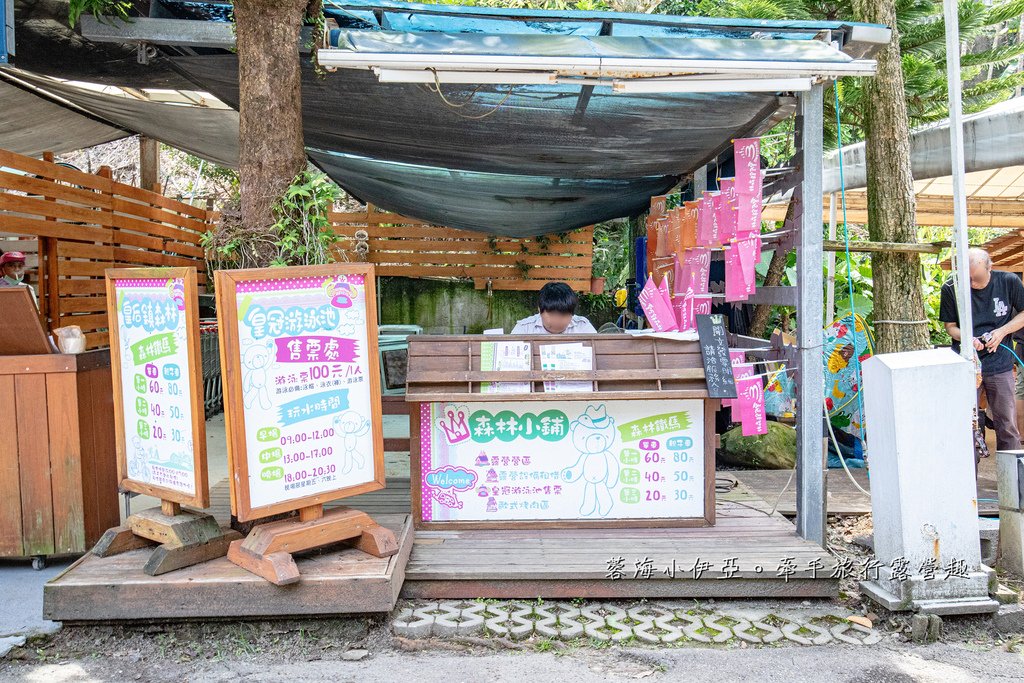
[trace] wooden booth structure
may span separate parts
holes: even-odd
[[[749,360],[787,360],[797,382],[796,528],[765,502],[752,496],[727,473],[715,474],[712,416],[717,405],[698,343],[672,338],[603,335],[575,338],[500,337],[500,341],[522,344],[530,369],[496,372],[484,362],[486,337],[417,337],[410,340],[406,399],[411,428],[409,477],[390,477],[379,490],[377,472],[344,505],[366,512],[395,536],[398,553],[376,558],[351,548],[306,552],[313,544],[295,545],[293,586],[277,586],[223,558],[157,576],[144,575],[131,552],[107,558],[86,558],[47,586],[45,615],[66,621],[98,619],[159,619],[314,614],[389,609],[400,594],[420,598],[483,598],[801,597],[837,595],[834,559],[825,551],[826,478],[821,377],[823,227],[822,223],[823,91],[828,79],[873,72],[871,57],[891,38],[887,27],[833,23],[778,26],[775,40],[755,40],[771,28],[761,22],[718,37],[722,50],[687,43],[670,26],[701,34],[720,25],[696,18],[574,13],[570,20],[595,22],[593,36],[547,36],[589,51],[614,38],[613,23],[622,22],[665,34],[632,33],[637,52],[615,66],[612,52],[592,57],[542,55],[542,73],[567,68],[581,81],[575,116],[582,117],[603,98],[627,92],[661,94],[697,93],[695,111],[733,112],[731,97],[767,94],[763,106],[701,130],[703,147],[664,151],[697,194],[708,189],[709,167],[726,156],[734,138],[757,137],[795,112],[794,156],[763,179],[763,196],[791,193],[791,208],[781,229],[765,239],[765,249],[796,251],[798,286],[764,288],[747,303],[796,307],[796,346],[781,346],[759,338],[730,334],[727,347],[745,350]],[[536,289],[544,272],[583,284],[593,248],[575,237],[546,255],[539,241],[504,242],[379,215],[368,208],[366,216],[334,216],[333,223],[366,223],[368,236],[337,230],[385,274],[470,276],[482,287],[490,277],[517,288]],[[415,83],[432,64],[454,64],[456,56],[430,45],[436,33],[412,35],[387,49],[412,49],[412,54],[393,54],[397,83]],[[321,64],[339,70],[320,85],[325,96],[343,92],[344,68],[378,68],[377,57],[355,44],[348,49],[320,49]],[[373,186],[399,206],[403,188],[466,199],[456,171],[437,173],[438,184],[415,183],[396,171],[393,179]],[[311,490],[303,505],[259,506],[273,512],[301,509],[287,524],[314,525],[341,504],[329,488]],[[262,439],[256,431],[243,440],[234,435],[232,458],[265,458],[267,484],[286,483],[276,446],[249,447]],[[587,347],[594,360],[590,370],[554,371],[544,368],[544,347],[570,343]],[[237,406],[239,359],[223,357],[235,386],[235,410],[256,415],[279,405],[260,396],[271,380],[242,384],[244,408]],[[498,23],[524,20],[492,8],[401,7],[403,15],[484,13]],[[661,77],[648,40],[681,41],[674,69]],[[211,485],[212,514],[227,523],[227,482]],[[543,178],[545,193],[570,176],[516,168],[524,178]],[[132,40],[143,40],[165,20],[152,18],[132,27]],[[517,74],[500,60],[487,63],[487,77]],[[254,506],[238,504],[238,481],[232,481],[232,511],[244,517]],[[455,240],[463,257],[443,256],[438,241]],[[566,22],[566,15],[540,12],[529,21]],[[559,191],[541,198],[569,209],[569,196]],[[463,117],[461,125],[487,126],[500,118]],[[102,216],[105,209],[67,213],[75,221]],[[218,292],[237,319],[245,304]],[[310,155],[330,171],[332,157],[311,148]],[[353,100],[370,111],[372,85]],[[366,412],[377,420],[397,407],[393,404]],[[604,79],[597,83],[579,60],[585,58]],[[516,275],[517,260],[531,266],[529,279]],[[105,224],[96,242],[125,227]],[[808,38],[803,46],[787,45],[791,32]],[[382,5],[370,21],[382,21],[392,9]],[[236,357],[248,340],[235,336]],[[246,291],[255,302],[269,290]],[[494,142],[495,130],[479,130],[487,141]],[[116,27],[106,39],[124,42]],[[712,258],[722,259],[723,247],[712,247]],[[360,38],[380,40],[375,28]],[[489,37],[475,32],[466,44]],[[265,368],[263,354],[250,367]],[[263,427],[252,418],[244,429]],[[622,44],[608,48],[621,57]]]
[[[0,557],[33,557],[34,566],[41,569],[46,557],[85,553],[109,526],[116,525],[119,519],[113,436],[113,406],[109,350],[97,350],[75,355],[57,353],[38,321],[36,310],[27,290],[10,288],[0,289],[0,307],[6,321],[0,329],[0,432],[5,436],[0,442]]]

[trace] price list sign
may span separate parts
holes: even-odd
[[[114,390],[117,455],[120,481],[123,489],[154,496],[164,500],[203,507],[209,504],[205,446],[205,420],[199,344],[196,273],[194,268],[107,269],[106,280],[112,373]]]
[[[639,526],[695,526],[713,522],[713,501],[706,492],[707,468],[713,459],[706,453],[708,424],[702,400],[610,401],[564,401],[452,403],[420,403],[418,434],[419,458],[414,463],[414,505],[421,528],[440,528],[453,523],[466,528],[493,528],[535,526],[620,526],[622,519]]]
[[[225,405],[230,462],[234,472],[231,482],[233,514],[244,521],[317,504],[384,487],[379,370],[376,343],[376,308],[372,265],[331,265],[326,266],[225,271],[215,273],[221,340],[222,368],[226,368]]]

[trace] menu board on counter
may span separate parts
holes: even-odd
[[[417,524],[424,528],[494,528],[540,526],[697,526],[713,521],[712,502],[705,490],[710,459],[707,452],[704,400],[593,400],[506,402],[422,403],[413,434],[419,445],[419,461],[413,463],[413,505]]]
[[[123,489],[201,508],[209,505],[205,444],[205,416],[200,351],[196,268],[131,268],[106,270],[106,282],[119,480]]]
[[[224,386],[229,458],[234,475],[231,479],[232,512],[243,521],[285,512],[384,487],[384,476],[374,271],[372,265],[335,265],[226,271],[216,272],[216,291],[220,326],[222,367],[226,369]]]

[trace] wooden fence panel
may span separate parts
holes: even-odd
[[[330,215],[333,231],[342,238],[335,250],[340,260],[357,261],[355,233],[360,229],[368,233],[366,261],[376,264],[378,275],[410,277],[451,277],[471,279],[477,288],[486,288],[489,281],[493,289],[520,290],[537,290],[551,280],[563,280],[576,290],[589,291],[593,253],[593,227],[587,227],[561,234],[532,238],[489,237],[484,234],[433,225],[396,214],[378,211],[370,205],[365,212],[335,212]]]
[[[0,149],[0,231],[0,249],[26,252],[29,283],[36,285],[50,281],[56,286],[38,287],[41,311],[50,329],[78,324],[86,335],[88,349],[108,344],[104,271],[111,267],[140,266],[196,266],[200,285],[207,283],[207,267],[201,242],[202,235],[213,226],[219,214],[152,192],[114,181],[102,170],[97,174],[90,174]],[[47,258],[39,259],[40,249],[46,250]]]

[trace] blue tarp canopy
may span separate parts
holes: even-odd
[[[410,216],[466,229],[511,236],[557,232],[642,211],[651,195],[663,192],[726,149],[733,138],[757,135],[792,112],[796,100],[788,92],[620,93],[607,86],[563,81],[531,85],[379,82],[373,60],[435,61],[475,55],[499,59],[601,60],[602,64],[658,59],[684,63],[764,62],[826,76],[869,56],[890,38],[885,27],[837,22],[779,22],[593,12],[555,12],[389,2],[328,2],[324,13],[339,26],[329,35],[334,49],[371,62],[318,77],[304,57],[303,108],[305,138],[310,158],[357,198]],[[174,63],[197,84],[235,107],[238,103],[237,60],[233,54],[179,56]],[[174,17],[226,21],[228,4],[162,1]]]

